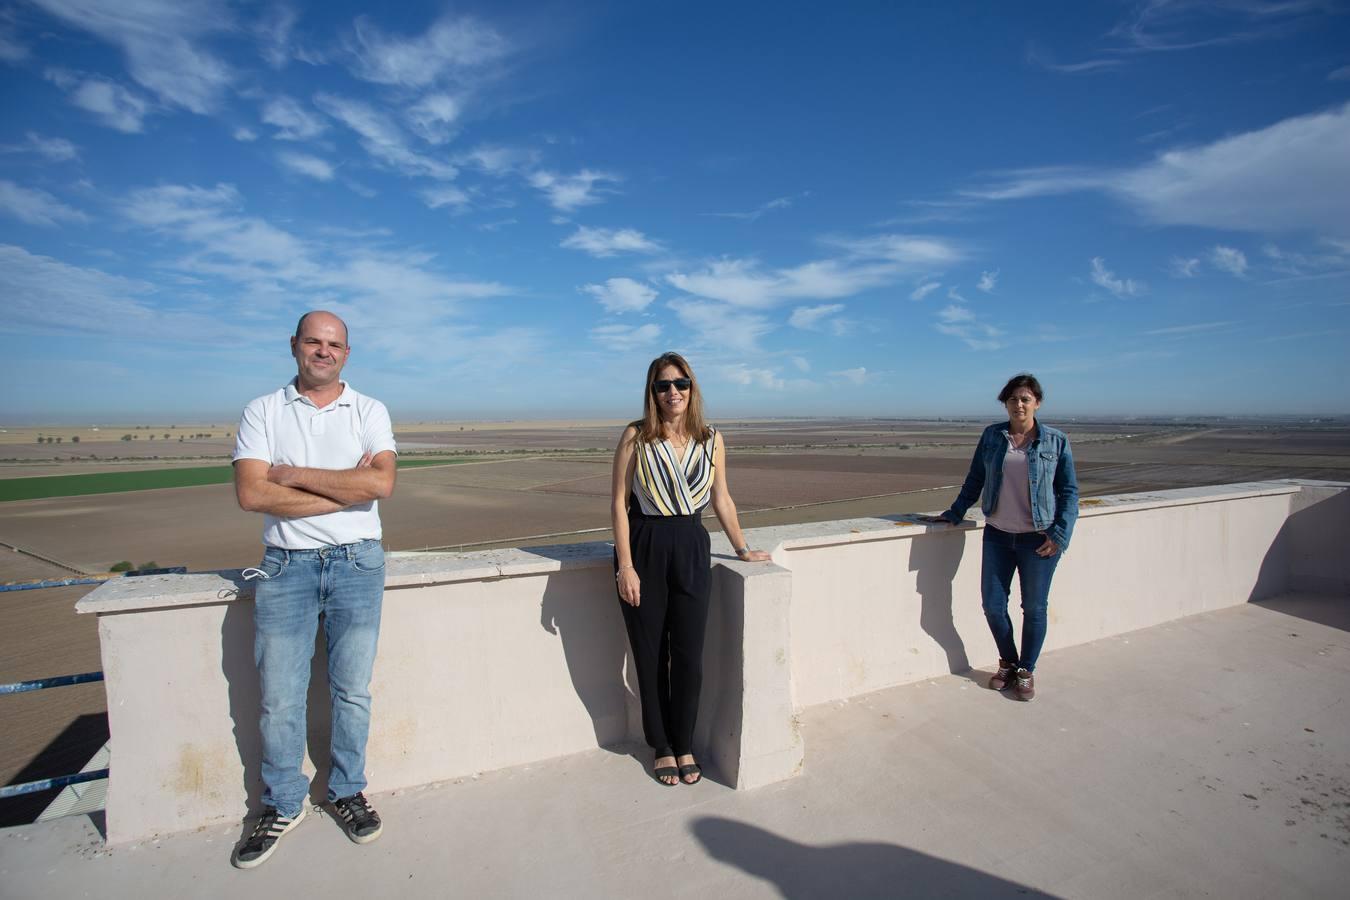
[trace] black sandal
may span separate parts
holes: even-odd
[[[681,782],[688,785],[697,785],[702,779],[701,767],[696,763],[691,763],[678,767],[678,774]],[[692,781],[686,781],[685,777],[689,775],[698,776]]]
[[[656,781],[663,786],[670,787],[678,786],[681,770],[673,766],[654,767],[653,776]],[[670,783],[661,779],[671,777],[678,779]]]
[[[654,754],[654,765],[653,776],[655,780],[663,786],[671,787],[679,785],[679,772],[675,765],[655,767],[655,761],[664,758],[669,758],[676,763],[676,755],[671,748],[657,748]],[[662,778],[675,778],[676,780],[672,782],[663,781]]]

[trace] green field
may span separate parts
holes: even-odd
[[[195,486],[230,483],[232,479],[232,467],[228,465],[63,475],[7,479],[0,480],[0,502]],[[477,461],[477,456],[435,459],[421,458],[398,459],[399,469],[438,465],[447,465]]]

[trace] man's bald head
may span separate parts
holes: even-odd
[[[334,322],[340,326],[343,334],[344,342],[349,343],[349,336],[347,327],[345,323],[341,318],[330,312],[323,310],[310,310],[303,314],[298,320],[294,334],[294,337],[298,339],[302,336],[307,321],[314,317],[322,317]]]

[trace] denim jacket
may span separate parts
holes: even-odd
[[[1078,513],[1078,490],[1075,470],[1068,438],[1063,432],[1037,422],[1037,436],[1027,448],[1033,525],[1057,544],[1061,551],[1067,549]],[[1004,460],[1008,445],[1008,423],[1004,421],[988,426],[982,433],[961,491],[949,510],[941,515],[950,521],[959,522],[977,498],[981,498],[981,508],[986,516],[994,511],[1001,487]]]

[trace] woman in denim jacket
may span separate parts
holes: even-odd
[[[983,609],[1000,653],[999,668],[988,684],[994,690],[1014,689],[1018,700],[1030,700],[1035,696],[1033,672],[1047,632],[1048,592],[1057,563],[1069,544],[1078,510],[1078,489],[1069,441],[1063,432],[1037,422],[1035,415],[1044,395],[1036,377],[1023,372],[1010,379],[997,397],[1007,408],[1009,420],[988,426],[982,434],[959,497],[940,518],[958,524],[978,496],[985,516],[981,581]],[[1023,615],[1022,644],[1019,654],[1007,608],[1014,570],[1019,574]]]

